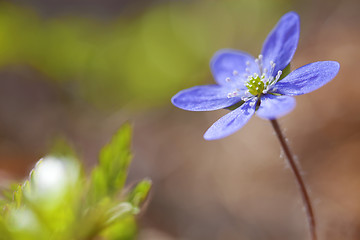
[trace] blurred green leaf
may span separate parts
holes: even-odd
[[[107,145],[101,150],[99,158],[99,165],[93,170],[91,179],[92,183],[90,193],[92,199],[95,203],[100,200],[106,196],[113,196],[119,192],[123,187],[127,176],[127,172],[132,156],[130,150],[131,139],[132,129],[129,123],[125,123],[121,128],[114,136],[108,145]]]
[[[22,186],[20,185],[18,185],[16,190],[14,192],[14,200],[16,204],[16,207],[19,208],[22,202],[23,193],[22,190]]]
[[[138,183],[131,191],[127,197],[127,201],[131,203],[132,205],[136,207],[140,207],[140,203],[141,204],[145,201],[148,196],[152,184],[151,180],[145,179]]]
[[[6,223],[4,218],[0,213],[0,240],[11,240],[13,239],[10,234],[7,225],[6,227]]]
[[[279,81],[286,77],[291,71],[291,64],[288,64],[282,71],[282,75],[280,76]]]
[[[104,231],[103,231],[101,235],[107,240],[134,240],[136,239],[137,231],[137,227],[136,222],[133,216],[126,216],[128,217],[124,218],[120,221],[118,221],[113,224]]]
[[[140,182],[128,193],[122,192],[127,174],[127,170],[131,160],[130,146],[132,130],[130,124],[124,124],[108,144],[100,151],[99,164],[93,171],[89,180],[82,173],[82,167],[77,159],[73,157],[74,153],[65,142],[58,142],[53,150],[53,154],[39,160],[29,175],[29,179],[22,184],[14,184],[10,186],[10,190],[4,192],[0,204],[0,240],[60,240],[69,239],[84,240],[97,239],[102,235],[103,239],[126,240],[135,239],[137,230],[135,215],[139,213],[139,207],[146,198],[151,186],[150,180],[144,180]]]
[[[50,153],[49,155],[60,157],[71,158],[78,159],[78,157],[76,153],[73,148],[65,138],[59,137],[53,141],[53,142],[51,147],[49,151]]]

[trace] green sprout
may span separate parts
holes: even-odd
[[[63,240],[67,239],[82,240],[100,239],[109,240],[126,240],[135,239],[137,231],[136,218],[148,196],[151,186],[151,181],[146,179],[139,182],[129,191],[124,191],[124,186],[127,176],[128,168],[132,158],[130,147],[132,130],[130,124],[124,124],[107,146],[100,151],[99,164],[93,169],[90,179],[85,176],[81,163],[72,151],[64,151],[49,155],[39,160],[24,183],[12,185],[0,198],[0,240]]]

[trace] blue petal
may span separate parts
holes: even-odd
[[[274,29],[270,32],[265,41],[263,47],[262,51],[263,59],[263,66],[269,70],[271,69],[270,62],[271,60],[276,64],[272,75],[275,76],[279,70],[283,70],[290,62],[296,50],[299,38],[300,30],[300,20],[298,15],[294,12],[289,12],[282,17],[277,24]]]
[[[230,89],[217,85],[205,85],[201,86],[197,86],[187,89],[181,91],[176,94],[171,100],[173,104],[177,107],[185,110],[194,111],[207,111],[216,110],[228,107],[240,101],[243,94],[241,94],[237,97],[228,98],[227,96],[231,91]]]
[[[221,85],[237,84],[241,84],[243,87],[244,80],[248,79],[243,74],[247,74],[246,69],[247,68],[249,69],[249,73],[251,74],[255,73],[259,74],[259,70],[258,66],[255,62],[255,59],[250,55],[244,52],[228,49],[217,51],[210,62],[210,67],[213,75],[217,83]],[[225,80],[230,77],[230,82]],[[249,65],[245,65],[248,61]]]
[[[255,105],[250,107],[250,101],[246,101],[243,105],[227,114],[214,123],[206,132],[203,137],[207,140],[214,140],[218,139],[223,138],[235,132],[243,127],[253,115],[255,111]]]
[[[278,118],[285,115],[293,110],[296,104],[296,100],[292,97],[286,96],[277,96],[268,94],[261,97],[261,103],[259,108],[256,113],[260,117],[266,119],[273,119]]]
[[[339,71],[340,65],[338,62],[332,61],[322,61],[308,64],[302,67],[297,69],[280,81],[275,85],[276,91],[278,93],[288,95],[299,95],[308,93],[313,91],[321,87],[327,83],[335,77]]]

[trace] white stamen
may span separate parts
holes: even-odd
[[[234,70],[233,73],[234,76],[238,75],[238,71]]]
[[[225,80],[226,82],[230,82],[231,80],[228,76]]]
[[[253,97],[250,96],[248,97],[242,97],[241,100],[245,101],[245,102],[251,99]]]
[[[276,64],[271,60],[270,62],[270,66],[271,66],[270,70],[268,74],[268,76],[272,76],[273,74],[274,69]],[[270,78],[269,81],[271,81]]]
[[[256,60],[255,58],[255,62],[257,63],[260,70],[260,74],[262,74],[263,70],[263,65],[262,58],[263,60],[263,55],[260,54]]]
[[[239,95],[240,94],[236,91],[234,91],[232,92],[227,94],[227,98],[231,98]]]
[[[242,75],[244,75],[244,79],[248,79],[244,84],[248,89],[253,89],[257,91],[257,95],[250,94],[250,90],[244,92],[238,90],[228,94],[229,97],[234,97],[240,95],[240,91],[241,93],[241,98],[243,101],[247,101],[251,100],[251,106],[254,106],[258,97],[258,94],[267,94],[276,90],[274,87],[280,78],[282,73],[283,72],[279,70],[275,76],[274,72],[276,65],[274,61],[269,61],[267,65],[271,66],[267,68],[263,68],[263,55],[260,54],[256,60],[255,58],[255,63],[258,64],[260,71],[259,73],[255,73],[251,71],[249,66],[252,64],[248,61],[246,63],[247,67],[245,69],[246,73]],[[233,70],[233,74],[234,76],[238,74],[237,70]],[[263,90],[259,93],[260,88]]]

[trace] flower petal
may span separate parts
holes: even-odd
[[[227,114],[218,120],[208,129],[204,135],[205,140],[214,140],[218,139],[223,138],[235,132],[243,127],[253,115],[255,111],[255,105],[250,106],[250,101],[246,101],[243,105]]]
[[[274,90],[278,93],[288,95],[299,95],[308,93],[313,91],[321,87],[327,83],[335,77],[339,71],[340,65],[338,62],[332,61],[324,61],[320,62],[311,63],[299,68],[292,72],[283,79],[277,83],[276,82],[275,88],[278,90]]]
[[[227,95],[230,91],[229,89],[218,85],[204,85],[202,86],[197,86],[187,89],[181,91],[176,94],[171,100],[173,104],[177,107],[185,110],[194,111],[207,111],[216,110],[228,107],[240,101],[242,94],[237,97],[228,98]]]
[[[228,49],[217,51],[210,61],[210,67],[213,75],[217,83],[221,85],[225,85],[237,83],[243,85],[245,79],[247,78],[243,75],[246,74],[246,68],[248,68],[250,74],[256,73],[259,74],[259,69],[256,63],[254,58],[250,55],[244,52]],[[249,65],[245,65],[248,61]],[[230,81],[225,79],[230,78]]]
[[[283,70],[290,62],[296,50],[299,38],[300,30],[300,20],[298,15],[294,12],[289,12],[282,17],[272,31],[270,32],[265,41],[262,49],[263,61],[263,67],[269,70],[271,69],[270,61],[272,61],[276,64],[272,75],[275,76],[279,70]]]
[[[286,96],[277,96],[269,94],[268,94],[261,97],[261,103],[259,108],[256,113],[260,117],[266,119],[273,119],[278,118],[285,115],[293,110],[296,104],[296,100],[292,97]]]

